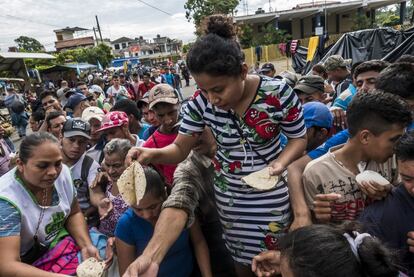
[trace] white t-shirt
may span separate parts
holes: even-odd
[[[128,93],[125,87],[121,85],[120,84],[119,89],[117,89],[113,86],[112,86],[107,89],[107,93],[108,97],[110,96],[114,98],[116,98],[117,94],[120,93]]]
[[[79,204],[82,210],[86,210],[87,209],[91,206],[90,203],[87,198],[88,188],[93,182],[98,172],[98,168],[101,166],[94,160],[90,168],[89,173],[87,179],[87,186],[84,186],[82,181],[81,180],[82,164],[86,154],[84,154],[74,165],[70,167],[70,168],[72,175],[73,182],[77,190],[77,196]]]
[[[0,197],[12,203],[18,210],[21,217],[20,244],[20,254],[23,255],[33,246],[34,242],[33,237],[36,233],[38,227],[37,235],[41,244],[49,245],[55,239],[58,234],[64,227],[65,222],[71,211],[71,207],[76,193],[73,186],[70,172],[68,168],[64,165],[60,174],[54,183],[54,187],[59,197],[58,204],[47,207],[43,212],[41,208],[31,194],[21,182],[16,177],[16,167],[0,178]],[[43,217],[39,224],[42,212]]]

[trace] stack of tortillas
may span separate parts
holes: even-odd
[[[100,277],[102,276],[104,272],[105,265],[104,261],[100,262],[95,258],[91,257],[82,262],[77,268],[76,271],[78,277]]]
[[[259,171],[250,174],[242,178],[242,181],[246,184],[258,190],[268,190],[274,188],[277,184],[279,177],[280,176],[271,176],[270,173],[270,168],[266,167]]]
[[[143,168],[138,162],[134,162],[124,171],[118,180],[117,185],[120,193],[124,201],[129,205],[137,205],[138,203],[143,197],[145,193],[146,185],[146,180]]]
[[[356,177],[356,181],[361,184],[363,182],[374,182],[380,185],[385,186],[391,183],[388,180],[378,173],[374,171],[370,170],[365,170],[357,175]]]

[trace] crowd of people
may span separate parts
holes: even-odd
[[[22,141],[16,151],[9,140],[1,139],[0,216],[0,276],[74,276],[79,264],[90,256],[106,262],[106,276],[281,276],[285,277],[354,276],[368,277],[414,276],[414,133],[410,132],[413,127],[414,87],[414,56],[405,55],[392,64],[378,60],[353,62],[336,55],[313,67],[309,76],[299,76],[291,72],[276,72],[274,64],[266,63],[252,70],[246,65],[231,19],[221,15],[213,15],[205,19],[203,34],[189,50],[182,73],[188,87],[190,72],[198,88],[186,101],[181,92],[181,78],[176,68],[124,74],[96,73],[73,86],[63,79],[57,90],[45,89],[39,94],[30,114],[20,107],[25,102],[12,90],[5,100]],[[145,184],[141,198],[132,203],[121,192],[123,173],[137,162],[142,165]],[[375,179],[356,181],[362,171],[381,175],[386,183],[380,183]],[[263,171],[266,177],[254,179],[255,185],[247,184],[244,177]],[[270,189],[257,189],[269,178],[276,181]],[[33,133],[26,134],[27,124]]]

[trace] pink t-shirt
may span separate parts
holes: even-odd
[[[169,145],[173,143],[177,136],[177,134],[176,133],[170,134],[164,134],[156,130],[147,140],[143,145],[143,147],[150,148],[162,148]],[[154,164],[154,165],[159,172],[163,175],[167,184],[167,186],[171,187],[173,182],[173,176],[177,165],[167,164]]]

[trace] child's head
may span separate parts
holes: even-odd
[[[162,203],[166,200],[167,196],[165,189],[165,183],[160,176],[157,171],[150,167],[144,167],[144,172],[146,180],[146,188],[145,193],[143,197],[136,205],[132,205],[134,212],[140,217],[155,225],[161,211]]]
[[[374,237],[358,234],[355,226],[349,224],[339,227],[335,227],[327,225],[312,225],[298,229],[290,233],[281,239],[279,243],[279,247],[281,252],[281,262],[280,269],[283,277],[299,277],[303,276],[312,277],[345,277],[390,276],[398,276],[398,271],[394,263],[394,258],[390,251],[384,247],[380,241]]]
[[[160,127],[163,131],[167,132],[171,132],[177,124],[179,112],[179,102],[178,98],[173,89],[170,85],[166,84],[158,84],[151,89],[149,93],[149,109],[154,111],[156,117],[160,123]]]
[[[379,163],[385,162],[388,158],[392,156],[395,143],[403,133],[405,128],[411,123],[412,119],[411,113],[408,104],[399,97],[393,94],[376,91],[370,93],[359,93],[354,97],[349,106],[347,112],[347,121],[351,139],[358,142],[362,146],[362,150],[369,160],[373,160]]]
[[[379,75],[377,79],[376,86],[377,89],[397,95],[401,97],[408,102],[410,106],[414,106],[414,77],[414,64],[410,63],[397,63],[389,66],[382,71]]]
[[[333,118],[329,108],[325,105],[319,102],[310,102],[303,105],[303,113],[305,124],[307,131],[307,146],[306,150],[310,151],[316,148],[325,142],[329,138],[330,132],[333,122]]]
[[[396,145],[395,150],[396,155],[398,162],[398,168],[401,180],[403,183],[408,193],[414,197],[414,133],[405,133],[399,140]]]

